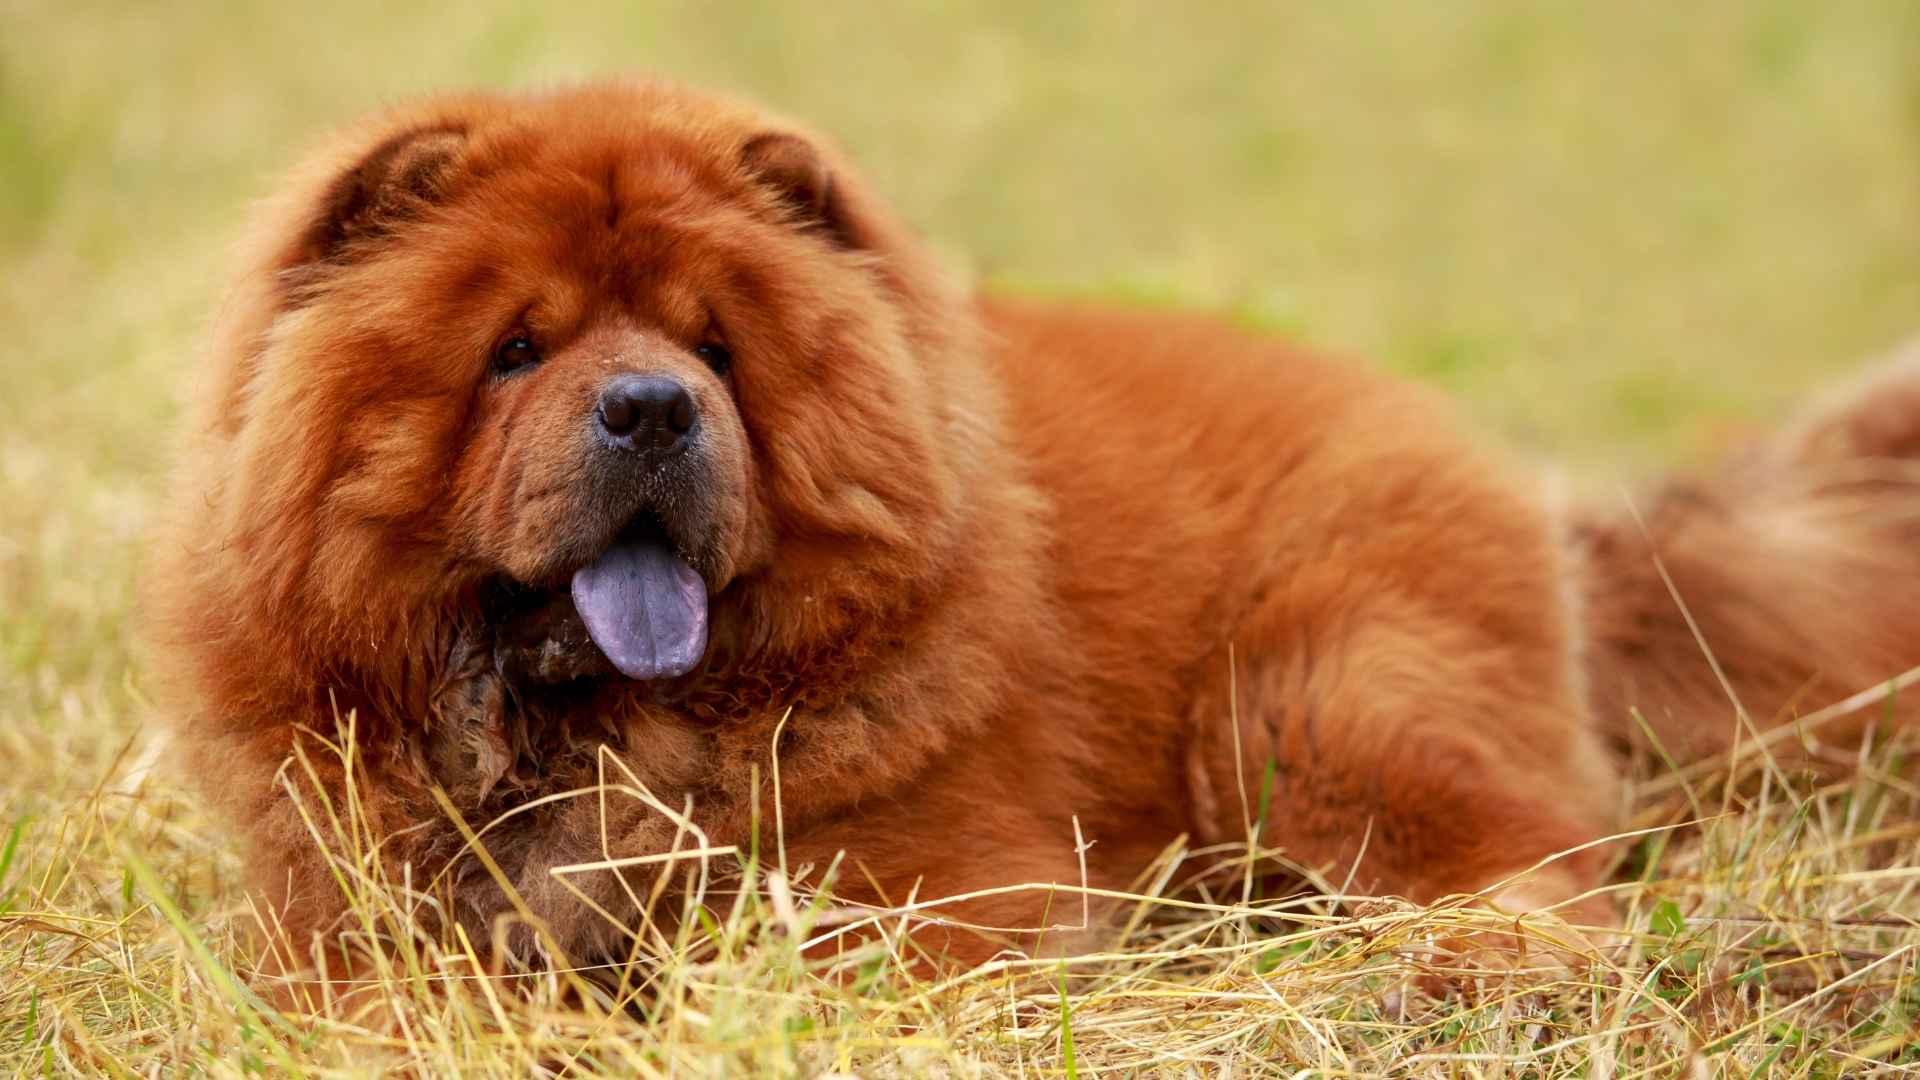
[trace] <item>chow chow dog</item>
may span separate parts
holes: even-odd
[[[1066,906],[1046,885],[1123,890],[1181,836],[1195,852],[1256,841],[1300,870],[1420,902],[1465,892],[1506,910],[1562,906],[1598,922],[1623,749],[1656,738],[1670,756],[1719,752],[1741,733],[1884,682],[1920,661],[1920,520],[1910,500],[1920,446],[1920,361],[1898,364],[1711,477],[1642,494],[1638,514],[1562,512],[1533,472],[1471,434],[1425,389],[1200,317],[968,296],[827,140],[754,106],[646,78],[516,96],[480,93],[406,103],[323,144],[257,210],[189,394],[173,500],[150,567],[151,657],[185,766],[245,849],[255,887],[293,942],[337,942],[345,903],[329,862],[350,840],[321,826],[352,800],[384,873],[436,896],[436,917],[513,956],[617,959],[673,877],[669,852],[779,844],[794,875],[849,902],[924,912],[915,943],[943,964],[1029,949]],[[1047,936],[1045,949],[1097,945],[1094,924]]]

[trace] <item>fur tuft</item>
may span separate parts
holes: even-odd
[[[1779,436],[1706,478],[1672,483],[1638,505],[1645,529],[1629,510],[1590,515],[1575,531],[1588,612],[1588,667],[1596,716],[1603,730],[1621,747],[1646,744],[1646,733],[1631,715],[1636,708],[1665,748],[1681,761],[1726,750],[1735,738],[1737,715],[1707,649],[1757,730],[1770,729],[1920,665],[1920,347],[1918,342],[1881,367],[1811,407]],[[1850,746],[1879,710],[1864,710],[1818,735],[1825,742]],[[1673,582],[1670,589],[1653,557],[1656,553]]]

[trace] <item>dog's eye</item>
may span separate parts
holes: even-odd
[[[500,345],[494,357],[495,370],[502,373],[512,372],[538,362],[542,358],[537,348],[529,338],[522,334],[509,339]]]
[[[730,352],[725,347],[714,344],[703,344],[696,351],[696,355],[712,369],[716,375],[725,376],[729,372],[732,358]]]

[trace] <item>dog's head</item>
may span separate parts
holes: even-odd
[[[483,95],[426,101],[386,116],[318,155],[263,209],[190,423],[184,500],[211,620],[240,628],[300,627],[300,648],[332,672],[390,667],[433,629],[494,602],[584,628],[597,647],[561,663],[559,677],[607,665],[641,681],[677,677],[701,665],[714,618],[732,651],[799,650],[846,633],[938,571],[964,491],[968,446],[980,430],[965,311],[913,239],[820,140],[746,106],[643,80],[517,99]]]

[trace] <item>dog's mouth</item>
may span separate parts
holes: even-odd
[[[672,539],[652,514],[644,513],[627,525],[592,563],[576,571],[571,580],[571,597],[586,631],[611,664],[629,678],[644,681],[682,676],[698,665],[707,645],[708,611],[706,583],[679,553]]]
[[[519,681],[551,685],[585,677],[621,675],[641,682],[677,678],[697,668],[705,652],[708,634],[707,583],[682,556],[667,530],[651,511],[643,511],[627,524],[592,562],[578,569],[564,587],[540,591],[503,580],[493,589],[489,620],[495,627],[496,656],[503,671]]]

